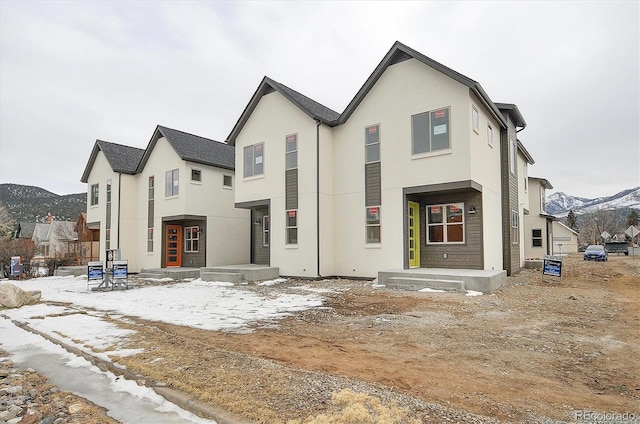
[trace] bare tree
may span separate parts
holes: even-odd
[[[3,270],[7,273],[9,272],[11,264],[11,257],[16,256],[20,256],[21,258],[25,273],[29,276],[31,260],[35,254],[36,250],[35,245],[31,239],[16,239],[4,238],[0,240],[0,276]]]
[[[1,201],[0,204],[0,238],[10,238],[13,236],[14,226],[14,222],[10,215],[8,210]]]
[[[579,216],[578,223],[580,230],[580,242],[584,244],[604,244],[605,240],[600,236],[605,232],[609,233],[612,237],[623,234],[625,227],[625,218],[624,214],[621,210],[613,209],[601,209],[591,213],[585,214]]]

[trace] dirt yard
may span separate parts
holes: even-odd
[[[395,416],[391,422],[524,422],[575,421],[576,411],[640,414],[640,258],[612,256],[607,263],[585,262],[578,255],[564,260],[562,283],[549,276],[542,281],[541,271],[526,270],[508,280],[508,284],[492,294],[472,297],[459,293],[428,293],[395,291],[377,287],[368,281],[328,280],[313,282],[292,280],[277,287],[282,291],[303,285],[327,290],[325,307],[299,313],[280,321],[263,323],[244,334],[215,332],[132,319],[129,325],[139,332],[134,344],[147,348],[145,354],[117,360],[127,367],[189,393],[212,405],[237,414],[248,422],[347,422],[345,413],[351,404],[343,397],[366,396],[352,403],[366,406],[360,413],[370,417]],[[250,285],[248,289],[260,291],[266,288]]]

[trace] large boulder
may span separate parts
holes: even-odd
[[[0,307],[7,308],[18,308],[25,305],[32,305],[38,303],[41,297],[41,291],[26,291],[15,285],[10,283],[5,283],[0,286]]]

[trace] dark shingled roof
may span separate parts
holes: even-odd
[[[143,149],[122,145],[101,140],[96,140],[93,150],[80,182],[88,182],[89,174],[93,166],[99,151],[102,151],[109,164],[114,172],[129,174],[135,174],[138,166],[145,152]]]
[[[337,125],[340,114],[327,107],[276,81],[265,76],[235,125],[228,137],[227,142],[233,146],[235,143],[235,139],[256,107],[262,97],[275,91],[281,94],[295,105],[312,119],[319,121],[330,126]]]
[[[141,172],[145,165],[153,149],[159,138],[164,137],[182,160],[231,170],[235,170],[235,151],[234,147],[224,143],[194,135],[177,130],[158,125],[142,158],[138,166],[137,172]]]

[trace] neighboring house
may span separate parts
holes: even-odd
[[[32,240],[33,234],[35,230],[36,222],[19,222],[16,224],[14,238],[17,239],[25,239]]]
[[[99,226],[92,226],[87,223],[87,214],[82,212],[76,224],[76,231],[78,235],[79,251],[79,261],[81,265],[84,265],[91,261],[95,261],[99,260],[100,254],[100,233]]]
[[[233,188],[235,148],[219,142],[161,126],[157,126],[145,150],[97,140],[82,178],[88,187],[87,226],[99,230],[101,251],[100,258],[104,261],[106,249],[120,249],[120,257],[129,261],[129,270],[136,273],[143,268],[186,267],[198,267],[244,263],[248,262],[249,240],[249,213],[234,208]]]
[[[33,259],[53,259],[73,261],[77,261],[76,242],[77,242],[76,223],[69,221],[59,221],[51,220],[46,223],[36,223],[33,233],[32,238],[36,248],[36,253]]]
[[[558,219],[546,213],[546,190],[554,188],[548,180],[541,178],[529,177],[529,204],[530,208],[529,213],[525,218],[525,232],[526,236],[525,245],[525,259],[542,259],[546,255],[553,255],[553,231],[554,227],[553,222]]]
[[[559,256],[571,253],[578,253],[578,239],[579,233],[564,224],[558,220],[554,220],[552,223],[552,232],[553,236],[552,241],[552,255],[557,255]]]
[[[281,275],[308,277],[329,276],[374,277],[383,269],[434,268],[517,271],[523,262],[520,243],[522,232],[519,223],[526,202],[520,199],[518,156],[534,163],[515,135],[524,128],[525,122],[515,104],[495,104],[477,83],[397,41],[342,113],[336,112],[270,78],[264,78],[228,137],[228,143],[236,147],[236,206],[251,211],[251,262],[279,267]]]

